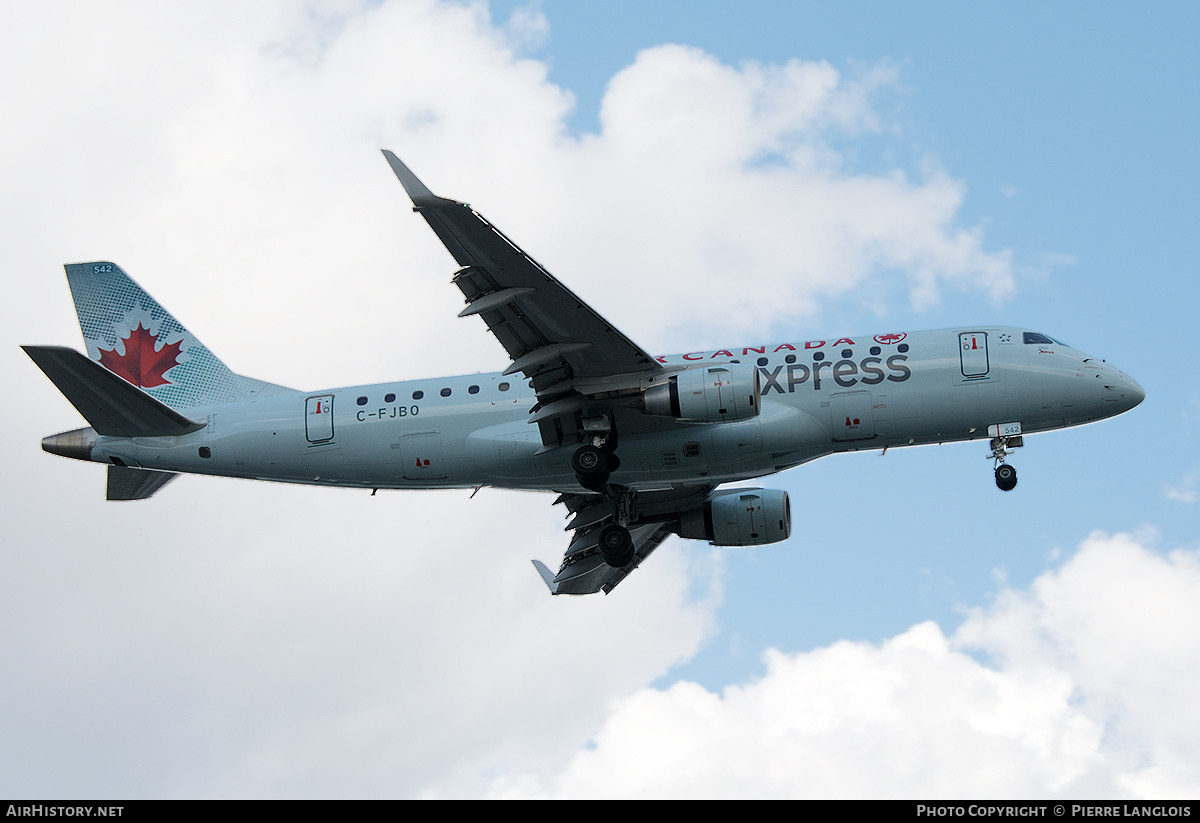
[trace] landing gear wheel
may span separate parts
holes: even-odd
[[[603,449],[593,445],[585,445],[576,450],[571,459],[571,466],[580,485],[589,490],[599,492],[603,490],[611,472],[609,456]]]
[[[995,473],[996,484],[1002,491],[1011,491],[1017,484],[1017,474],[1015,468],[1006,464],[1001,464],[996,468]]]
[[[631,535],[625,527],[615,524],[608,524],[599,531],[598,546],[602,557],[606,564],[615,568],[622,568],[628,565],[634,558],[634,547]]]

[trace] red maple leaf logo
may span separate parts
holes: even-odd
[[[891,334],[876,335],[873,339],[882,344],[888,344],[897,343],[905,339],[907,335],[906,333],[889,333]]]
[[[149,388],[170,384],[164,377],[165,372],[178,364],[182,341],[164,345],[161,350],[155,351],[156,336],[151,335],[140,323],[125,339],[125,355],[118,355],[115,350],[100,350],[100,364],[133,385],[143,388]]]

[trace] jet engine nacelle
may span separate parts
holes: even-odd
[[[735,488],[716,492],[699,507],[685,512],[680,517],[680,536],[685,538],[706,539],[719,546],[744,546],[768,544],[783,541],[789,537],[791,528],[789,499],[786,492],[779,490],[767,490],[759,488]]]
[[[671,376],[667,382],[651,388],[644,393],[645,411],[650,414],[668,416],[680,420],[702,422],[723,422],[738,421],[756,417],[760,411],[760,377],[756,367],[750,364],[728,363],[692,369]]]

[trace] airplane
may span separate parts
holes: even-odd
[[[1112,365],[1034,330],[989,325],[801,340],[653,356],[631,341],[467,204],[434,195],[394,153],[383,153],[413,204],[460,266],[452,279],[466,299],[460,317],[479,316],[512,359],[503,372],[308,391],[295,390],[234,373],[113,262],[94,262],[64,266],[88,353],[57,346],[24,346],[24,350],[91,425],[43,438],[42,449],[56,455],[106,464],[108,500],[145,500],[182,473],[368,489],[500,488],[557,492],[568,513],[571,538],[558,571],[532,561],[552,595],[610,592],[672,534],[721,546],[764,545],[786,540],[792,527],[786,491],[723,485],[768,476],[835,453],[987,439],[998,488],[1012,491],[1017,473],[1007,459],[1028,434],[1084,424],[1126,412],[1145,399],[1142,386]]]

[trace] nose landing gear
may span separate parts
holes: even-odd
[[[995,478],[996,484],[1002,491],[1011,491],[1017,485],[1017,476],[1015,468],[1007,464],[1001,464],[995,468]]]
[[[1006,492],[1014,489],[1017,484],[1017,474],[1016,469],[1005,462],[1008,455],[1012,453],[1012,449],[1022,446],[1022,438],[1018,436],[1002,436],[993,438],[990,442],[992,451],[987,457],[997,462],[995,470],[995,481],[998,488]]]

